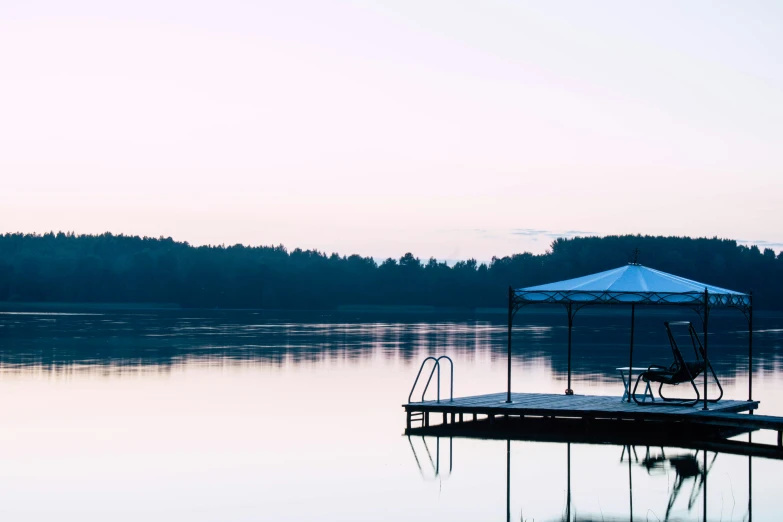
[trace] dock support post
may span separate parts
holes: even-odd
[[[463,413],[460,412],[459,415],[459,423],[462,423],[463,421]]]
[[[635,320],[635,304],[632,304],[631,311],[631,326],[630,349],[629,363],[628,380],[628,395],[627,402],[630,403],[631,401],[631,388],[633,361],[634,338]]]
[[[424,412],[423,417],[424,415],[424,425],[425,427],[429,427],[429,412]]]
[[[513,311],[513,290],[511,286],[509,286],[508,291],[508,328],[507,351],[507,396],[506,403],[511,403],[511,368],[512,346],[512,333]]]
[[[778,431],[777,438],[777,443],[779,447],[783,447],[783,431]]]
[[[412,426],[412,415],[410,411],[409,410],[406,412],[407,422],[407,429],[410,430]]]
[[[752,387],[753,365],[753,294],[751,290],[749,297],[748,322],[748,336],[749,352],[748,365],[749,363],[748,372],[748,400],[752,402]]]
[[[705,363],[709,366],[708,355],[708,331],[709,309],[709,299],[708,290],[705,286],[704,297],[704,309],[703,326],[704,348]],[[708,410],[708,375],[707,368],[705,368],[704,375],[704,389],[703,410]],[[705,499],[706,497],[706,483],[705,485]]]

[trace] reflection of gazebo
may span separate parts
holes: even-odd
[[[661,305],[689,307],[699,314],[703,323],[703,343],[705,358],[707,353],[709,313],[712,308],[735,308],[741,311],[748,321],[748,360],[749,370],[748,401],[752,400],[752,294],[746,294],[687,279],[646,267],[635,262],[622,267],[590,275],[549,284],[518,289],[509,288],[508,299],[508,381],[507,402],[511,403],[511,374],[512,324],[516,312],[525,305],[536,304],[560,304],[566,307],[568,319],[568,383],[567,394],[573,393],[571,389],[571,346],[573,319],[578,310],[589,305],[631,305],[631,329],[629,367],[633,368],[633,353],[635,310],[636,305]],[[704,409],[707,409],[707,379],[705,374],[704,383]]]

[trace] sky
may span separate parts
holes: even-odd
[[[2,0],[0,10],[0,232],[105,232],[171,237],[194,244],[275,244],[381,258],[411,252],[423,258],[484,260],[521,251],[544,252],[555,237],[616,234],[716,236],[783,250],[783,161],[783,4],[772,1],[613,2],[437,1],[260,1],[136,0],[132,2]]]

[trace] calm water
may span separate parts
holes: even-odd
[[[672,448],[633,448],[630,462],[623,446],[467,440],[440,439],[403,436],[405,417],[402,409],[421,360],[429,354],[448,354],[455,360],[455,395],[504,391],[506,330],[501,316],[405,316],[223,312],[90,313],[86,314],[0,314],[0,513],[5,521],[317,520],[507,520],[507,501],[512,520],[565,520],[567,510],[573,520],[630,520],[671,520],[703,520],[703,453]],[[707,457],[707,519],[712,520],[749,520],[779,520],[782,461],[709,453]],[[577,316],[574,334],[574,386],[576,393],[619,395],[623,391],[615,367],[628,365],[629,312],[616,310],[602,316],[585,310]],[[565,313],[555,309],[545,313],[522,311],[516,320],[513,390],[561,393],[566,388]],[[756,314],[754,397],[762,401],[760,413],[783,415],[783,315]],[[746,323],[739,313],[713,315],[710,354],[729,398],[747,399]],[[662,321],[696,316],[661,310],[637,313],[635,364],[671,362]],[[766,435],[756,434],[753,441],[767,441]]]

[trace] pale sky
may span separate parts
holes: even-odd
[[[775,1],[636,2],[412,1],[258,1],[136,0],[128,2],[1,0],[0,19],[0,232],[76,231],[166,236],[196,244],[273,244],[383,257],[411,252],[421,257],[486,259],[522,251],[543,252],[556,235],[637,233],[727,237],[783,249],[783,4]]]

